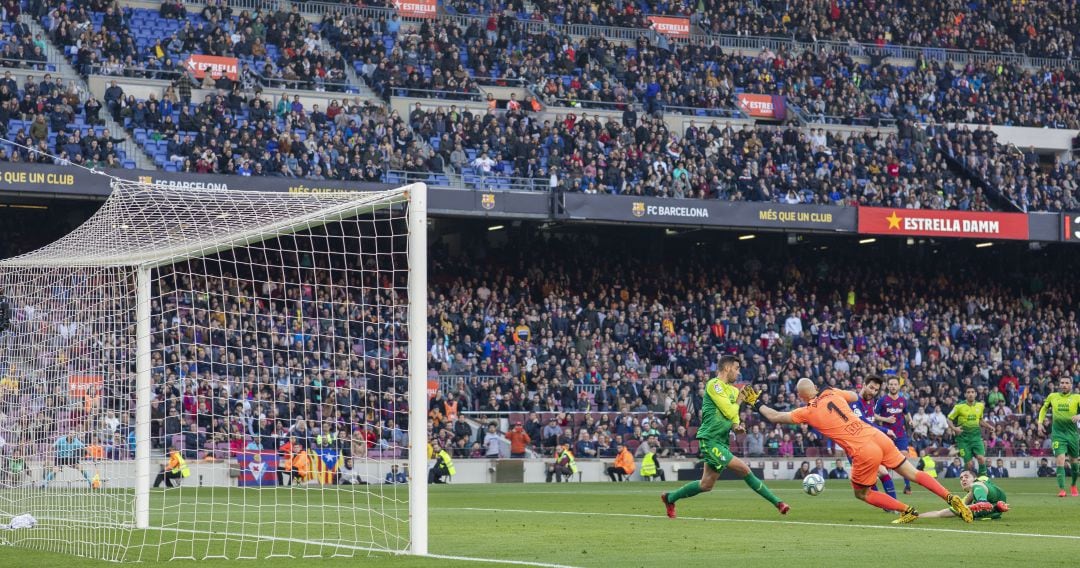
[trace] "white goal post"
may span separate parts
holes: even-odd
[[[37,526],[0,532],[0,543],[114,561],[188,559],[347,556],[377,552],[427,554],[427,187],[420,183],[388,191],[305,194],[167,188],[116,179],[111,196],[91,219],[52,245],[0,262],[0,295],[10,311],[10,323],[0,330],[0,524],[29,513]]]

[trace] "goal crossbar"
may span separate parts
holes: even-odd
[[[260,242],[279,234],[301,231],[406,202],[414,185],[384,192],[316,194],[294,194],[240,191],[231,191],[223,196],[219,191],[200,189],[171,189],[118,187],[103,207],[85,223],[58,241],[26,254],[0,261],[0,267],[87,267],[120,266],[155,268],[191,255],[205,255]],[[150,222],[161,222],[161,211],[149,211],[146,217],[133,216],[118,224],[115,220],[120,204],[137,200],[140,192],[152,192],[158,201],[163,197],[185,200],[194,198],[211,199],[216,208],[204,209],[202,219],[226,219],[230,216],[266,215],[265,205],[277,204],[285,206],[314,201],[322,207],[283,219],[271,218],[257,225],[247,225],[235,231],[212,232],[209,223],[200,224],[197,218],[176,218],[173,225],[153,226]],[[244,197],[257,199],[259,203],[244,202]],[[236,210],[246,204],[248,210]]]

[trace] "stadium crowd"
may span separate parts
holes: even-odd
[[[908,426],[917,449],[947,454],[951,438],[945,417],[969,383],[977,388],[994,431],[984,433],[990,455],[1047,455],[1049,440],[1036,436],[1032,418],[1060,375],[1080,377],[1079,334],[1067,273],[1028,272],[1020,259],[996,278],[992,263],[941,255],[909,260],[855,252],[848,259],[827,253],[791,255],[779,264],[734,251],[682,252],[664,259],[663,269],[641,270],[646,261],[632,251],[580,242],[534,242],[525,236],[499,251],[489,251],[483,264],[450,258],[438,262],[437,324],[432,326],[430,365],[437,368],[448,396],[434,400],[431,411],[442,440],[464,456],[487,453],[480,439],[465,438],[443,419],[449,407],[478,411],[490,417],[500,412],[522,421],[535,447],[549,451],[556,443],[580,444],[578,456],[609,455],[620,442],[634,447],[655,435],[664,455],[689,452],[703,389],[720,355],[733,354],[744,360],[743,379],[766,388],[769,406],[786,410],[797,406],[793,383],[805,375],[824,385],[856,389],[869,374],[895,374],[904,379],[903,393],[912,403],[913,423]],[[826,442],[805,427],[776,427],[744,412],[749,432],[736,438],[736,454],[785,456],[833,453]],[[716,274],[715,265],[731,268]]]
[[[21,85],[8,70],[0,80],[0,135],[16,144],[0,144],[0,161],[53,164],[69,162],[90,167],[122,167],[123,154],[117,145],[125,139],[117,136],[102,126],[102,103],[95,98],[80,92],[72,82],[65,83],[48,72],[41,76],[27,75]]]
[[[936,144],[941,151],[959,161],[965,169],[983,182],[999,189],[1004,197],[1025,211],[1071,211],[1080,209],[1080,191],[1077,186],[1080,175],[1080,163],[1057,158],[1050,169],[1042,165],[1038,154],[1030,147],[1026,152],[996,143],[996,134],[987,128],[975,130],[952,128],[940,134]]]
[[[586,24],[645,28],[650,26],[649,15],[685,16],[706,33],[746,36],[776,37],[807,42],[821,41],[856,42],[884,47],[893,45],[1026,54],[1031,56],[1067,59],[1080,55],[1077,44],[1080,23],[1074,3],[1049,0],[993,0],[959,3],[937,0],[914,2],[907,0],[886,0],[867,2],[852,0],[813,0],[802,2],[767,0],[750,3],[733,0],[706,0],[699,2],[656,0],[625,2],[606,0],[595,2],[539,0],[532,2],[535,12],[528,12],[522,3],[490,2],[475,0],[456,0],[447,3],[458,12],[480,15],[510,9],[524,19],[540,19],[562,24]]]
[[[114,84],[101,102],[58,94],[56,88],[35,91],[8,86],[0,123],[19,139],[91,165],[126,165],[111,147],[120,139],[89,129],[103,110],[122,123],[162,168],[178,171],[357,180],[386,179],[386,170],[438,176],[460,174],[469,187],[513,184],[591,193],[986,210],[999,194],[1023,210],[1066,210],[1075,206],[1075,162],[1060,161],[1051,170],[985,136],[936,126],[954,121],[1060,127],[1078,127],[1075,72],[1069,67],[1029,70],[992,62],[960,67],[920,58],[910,69],[879,62],[866,66],[841,55],[763,51],[753,56],[725,52],[706,42],[670,43],[659,37],[621,46],[597,36],[584,39],[526,32],[509,13],[461,22],[449,19],[407,25],[397,18],[329,13],[317,25],[305,19],[296,6],[286,12],[238,12],[223,2],[210,1],[196,14],[169,0],[152,16],[182,23],[173,35],[148,46],[145,29],[131,24],[148,16],[104,0],[74,2],[41,0],[26,6],[46,24],[55,43],[72,47],[82,71],[176,78],[171,89],[141,101]],[[872,124],[899,117],[897,134],[826,135],[814,128],[729,128],[722,118],[735,111],[734,95],[740,91],[782,94],[807,117]],[[445,105],[400,116],[345,97],[325,109],[305,108],[296,98],[272,100],[259,94],[258,85],[280,79],[295,87],[322,89],[340,78],[349,64],[384,98],[398,93],[434,97]],[[201,86],[217,91],[199,102],[190,100],[195,83],[186,73],[158,73],[185,52],[224,53],[234,49],[245,61],[239,81],[208,74]],[[521,80],[534,87],[538,99],[508,100],[507,109],[478,116],[453,107],[453,98],[477,96],[476,82],[488,79],[503,82]],[[712,109],[685,133],[669,132],[656,111]],[[579,106],[572,117],[541,123],[535,116],[541,104]],[[620,109],[622,121],[587,116],[593,108]],[[6,148],[0,159],[48,159],[40,156]],[[903,3],[885,2],[880,9],[907,11]],[[798,29],[803,17],[793,12],[787,23]]]
[[[857,389],[870,374],[897,375],[912,406],[910,430],[915,448],[948,456],[952,434],[943,418],[969,384],[987,404],[992,430],[984,433],[990,455],[1047,455],[1049,440],[1036,434],[1033,421],[1041,402],[1060,376],[1080,377],[1080,334],[1070,276],[1074,258],[1047,271],[1042,259],[1011,256],[1008,263],[954,254],[888,255],[867,251],[790,250],[778,259],[772,249],[670,246],[678,252],[646,252],[610,233],[588,238],[548,236],[522,228],[501,247],[477,244],[453,254],[440,242],[432,250],[428,374],[443,386],[428,407],[432,438],[458,458],[499,454],[505,435],[490,421],[499,415],[523,424],[511,451],[549,454],[556,444],[571,444],[579,458],[614,456],[619,446],[654,449],[660,457],[693,453],[703,386],[722,354],[743,360],[743,380],[762,387],[770,407],[795,408],[794,382],[804,375],[823,385]],[[337,448],[345,457],[400,456],[406,440],[404,309],[394,298],[391,257],[368,258],[334,282],[322,267],[358,259],[323,249],[332,239],[298,239],[298,268],[285,268],[302,286],[279,285],[281,260],[266,246],[213,262],[179,265],[156,281],[152,305],[153,445],[180,449],[190,458],[226,458],[246,449],[274,449],[285,443]],[[132,347],[120,336],[97,337],[92,327],[64,317],[67,311],[15,306],[0,383],[6,442],[15,445],[52,439],[66,430],[78,431],[101,460],[129,458],[132,446]],[[832,456],[831,446],[806,427],[769,426],[745,411],[749,430],[734,440],[736,453],[752,456]],[[25,356],[47,362],[77,361],[106,377],[98,389],[70,399],[66,382],[26,373],[18,361]],[[47,342],[10,343],[37,328],[57,331]],[[91,338],[108,347],[94,360],[76,357]],[[109,299],[87,296],[79,309],[104,309]]]

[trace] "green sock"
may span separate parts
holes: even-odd
[[[1075,487],[1077,486],[1077,482],[1080,477],[1080,463],[1074,462],[1072,465],[1072,486]]]
[[[978,476],[986,476],[988,475],[987,466],[986,466],[984,461],[984,463],[980,463],[978,469]]]
[[[1064,466],[1058,466],[1056,472],[1057,470],[1057,480],[1059,488],[1063,490],[1065,489],[1066,470]]]
[[[757,493],[774,505],[777,505],[780,501],[769,489],[764,483],[752,473],[743,478],[743,479],[746,484]]]
[[[672,504],[681,499],[693,497],[701,493],[700,481],[694,481],[686,484],[677,490],[668,494],[667,497],[667,502]]]

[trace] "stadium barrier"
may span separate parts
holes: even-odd
[[[456,473],[450,482],[455,484],[520,483],[545,483],[547,465],[555,460],[553,456],[516,459],[458,458],[454,461]],[[192,475],[183,482],[186,487],[234,487],[238,485],[239,465],[236,459],[210,461],[187,460]],[[815,457],[799,458],[771,458],[743,457],[744,461],[765,480],[792,480],[801,464],[807,460],[813,468]],[[83,462],[83,466],[98,473],[105,489],[131,489],[134,477],[129,473],[134,466],[134,460]],[[406,459],[378,459],[356,461],[361,477],[370,483],[381,484],[394,464],[406,469],[408,463]],[[577,463],[580,473],[573,481],[590,482],[609,482],[604,470],[614,458],[579,459]],[[694,477],[701,463],[695,459],[659,458],[668,481]],[[1007,457],[1002,459],[1011,477],[1035,477],[1042,457]],[[85,481],[77,470],[64,469],[53,482],[56,487],[84,490]],[[937,458],[940,479],[951,458]],[[826,469],[832,470],[837,458],[821,456]],[[44,462],[32,461],[27,462],[32,471],[43,471]],[[630,481],[641,481],[640,468],[630,477]],[[412,479],[426,479],[426,471],[419,477],[416,472],[411,472]],[[850,474],[850,462],[843,460],[845,468]],[[640,466],[641,458],[636,458],[636,463]],[[156,464],[151,471],[157,473]],[[428,467],[435,463],[430,460]]]
[[[563,211],[568,219],[628,223],[641,223],[665,225],[714,226],[725,226],[752,229],[813,231],[818,232],[854,232],[856,228],[856,208],[818,205],[791,205],[768,202],[733,202],[713,200],[677,200],[646,197],[586,195],[585,194],[562,194]]]
[[[431,186],[429,209],[434,215],[468,217],[635,224],[663,226],[702,227],[795,232],[893,234],[879,228],[860,231],[860,217],[858,208],[808,204],[792,205],[769,202],[742,202],[549,192],[541,185],[532,184],[527,191],[508,182],[485,185],[483,191],[452,184],[448,177],[422,173],[389,172],[386,183],[275,177],[256,177],[207,174],[195,175],[161,171],[113,170],[110,175],[163,187],[198,188],[216,190],[254,190],[295,193],[323,193],[383,190],[419,180]],[[104,198],[111,193],[110,178],[82,168],[11,162],[0,163],[0,191],[23,195]],[[937,236],[992,239],[1013,238],[1038,242],[1079,241],[1077,213],[1028,213],[1023,215],[1027,236],[1008,235],[985,231],[969,234],[961,231]],[[994,222],[1006,213],[969,213],[896,209],[900,217],[912,216],[954,218],[975,215],[976,219]],[[921,234],[917,232],[894,231],[897,236]]]

